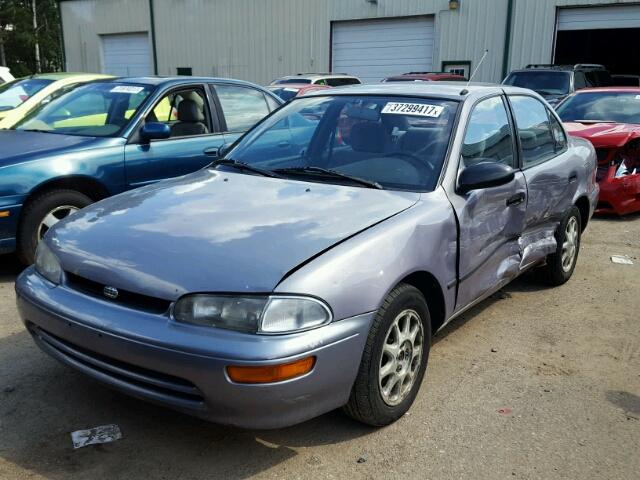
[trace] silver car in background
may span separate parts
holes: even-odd
[[[404,83],[332,89],[293,100],[254,127],[221,159],[201,171],[103,200],[58,223],[39,245],[35,267],[28,268],[17,281],[18,305],[24,323],[41,349],[66,364],[120,391],[217,422],[255,428],[276,428],[300,422],[339,407],[357,420],[380,427],[398,419],[412,406],[425,374],[432,335],[452,319],[534,266],[549,283],[559,286],[570,278],[577,262],[581,234],[591,217],[598,194],[595,151],[588,142],[568,136],[553,110],[534,92],[511,87],[450,84]]]

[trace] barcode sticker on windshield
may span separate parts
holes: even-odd
[[[404,103],[388,102],[380,112],[384,114],[390,114],[413,115],[436,118],[440,116],[444,110],[444,106],[439,106],[416,103]]]
[[[121,85],[120,85],[115,87],[110,90],[111,93],[122,93],[135,94],[140,93],[143,89],[144,91],[144,87],[137,86]]]

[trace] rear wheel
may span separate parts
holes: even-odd
[[[26,264],[31,264],[34,260],[36,247],[48,230],[61,220],[82,208],[92,203],[91,199],[82,193],[72,190],[54,190],[44,193],[31,200],[24,209],[17,236],[18,244],[17,252],[21,261]]]
[[[373,426],[385,426],[395,421],[407,412],[416,397],[426,370],[431,337],[429,311],[425,300],[421,292],[411,285],[400,284],[389,295],[376,315],[368,336],[357,378],[354,384],[349,401],[344,408],[345,412],[354,419]]]
[[[571,207],[558,228],[555,235],[557,243],[557,247],[556,252],[548,256],[546,264],[541,270],[542,278],[549,284],[555,286],[562,285],[570,279],[576,266],[580,246],[581,234],[581,218],[579,210],[575,207]]]

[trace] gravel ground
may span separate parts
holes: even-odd
[[[37,349],[19,322],[14,304],[13,282],[19,268],[13,256],[0,257],[0,478],[94,479],[343,478],[497,479],[502,478],[549,479],[637,479],[640,469],[640,214],[626,219],[594,219],[585,234],[578,266],[570,283],[552,290],[525,276],[452,323],[436,337],[423,387],[411,411],[397,423],[384,429],[367,429],[336,411],[298,426],[277,431],[255,432],[217,426],[138,401],[109,390],[56,363]],[[70,431],[111,423],[119,424],[124,437],[115,443],[72,450]],[[616,265],[609,260],[612,254],[626,254],[634,258],[634,266]]]

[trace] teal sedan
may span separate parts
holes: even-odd
[[[16,251],[23,262],[32,264],[37,243],[55,223],[93,202],[124,191],[161,180],[186,174],[202,168],[218,158],[221,147],[234,142],[238,137],[280,105],[282,101],[270,92],[258,86],[238,80],[190,77],[161,78],[160,77],[104,79],[80,86],[31,112],[9,130],[0,130],[0,253]]]

